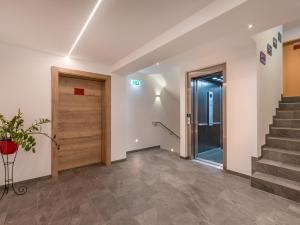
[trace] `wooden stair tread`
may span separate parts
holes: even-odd
[[[300,172],[300,165],[293,164],[279,161],[277,161],[269,159],[261,158],[263,159],[258,160],[257,163],[268,164],[266,165],[274,166],[286,169],[293,170],[299,172]]]
[[[252,177],[257,179],[266,181],[272,183],[289,188],[300,192],[300,182],[294,181],[287,179],[275,176],[272,175],[259,172],[254,172],[256,173],[253,173]]]

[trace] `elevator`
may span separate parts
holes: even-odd
[[[213,72],[215,73],[206,74],[190,79],[191,95],[191,142],[192,158],[215,166],[222,167],[224,162],[223,143],[223,88],[224,76],[223,71]]]

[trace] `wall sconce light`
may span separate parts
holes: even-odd
[[[155,96],[156,97],[160,97],[161,95],[162,94],[158,91],[156,91]]]

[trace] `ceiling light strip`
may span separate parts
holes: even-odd
[[[103,0],[98,0],[96,4],[93,9],[84,25],[81,30],[72,46],[69,52],[68,53],[67,57],[69,58],[70,57],[72,53],[79,41],[86,29],[89,23],[93,17],[99,6],[102,1]]]

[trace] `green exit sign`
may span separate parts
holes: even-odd
[[[131,85],[136,86],[141,86],[141,81],[139,80],[131,80]]]

